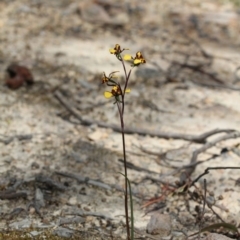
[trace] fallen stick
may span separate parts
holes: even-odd
[[[218,137],[218,138],[205,144],[201,147],[194,151],[191,158],[190,164],[192,164],[194,165],[193,166],[188,168],[183,172],[181,173],[180,180],[180,185],[184,185],[191,175],[194,172],[197,165],[194,164],[195,163],[196,163],[198,155],[201,153],[205,152],[205,151],[214,146],[218,143],[222,141],[224,141],[230,139],[239,138],[240,136],[240,132],[234,131],[236,132],[229,133],[223,136]]]
[[[157,137],[167,139],[180,139],[188,141],[190,141],[198,143],[206,143],[207,138],[213,135],[220,133],[227,133],[236,131],[233,129],[215,129],[211,130],[199,135],[184,134],[178,133],[170,133],[153,131],[141,129],[134,128],[130,127],[126,127],[125,129],[125,133],[128,134],[135,134],[144,135],[144,136],[148,135],[152,137]],[[116,132],[120,132],[122,131],[120,127],[116,125],[106,123],[82,118],[77,110],[73,108],[69,102],[65,99],[59,91],[55,91],[54,95],[59,102],[76,118],[80,121],[80,124],[89,126],[90,125],[98,125],[99,127],[106,128],[110,128],[114,131]]]

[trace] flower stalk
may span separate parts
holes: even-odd
[[[141,52],[137,52],[135,58],[128,54],[122,57],[122,52],[129,49],[121,49],[120,45],[116,44],[114,48],[109,50],[111,54],[114,54],[119,61],[121,61],[124,70],[125,80],[123,86],[115,80],[116,78],[115,73],[119,71],[111,72],[108,77],[103,72],[102,83],[113,88],[109,91],[105,91],[104,94],[105,98],[115,98],[114,104],[117,104],[119,115],[121,127],[122,142],[123,150],[124,169],[125,185],[125,214],[127,234],[127,240],[134,239],[134,233],[133,228],[134,224],[133,215],[133,210],[132,195],[130,196],[131,206],[130,204],[131,210],[131,225],[132,227],[130,235],[130,230],[128,208],[128,185],[130,193],[131,194],[131,189],[130,182],[128,178],[127,166],[126,149],[124,125],[124,121],[125,99],[125,94],[130,92],[128,85],[131,74],[133,68],[147,62],[143,57]],[[132,65],[131,64],[131,68],[128,73],[124,61],[130,61]]]

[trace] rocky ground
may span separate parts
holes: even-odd
[[[109,51],[117,43],[134,55],[138,51],[142,51],[147,63],[133,70],[129,84],[132,92],[126,96],[125,123],[127,129],[126,142],[129,178],[132,182],[136,237],[142,239],[237,239],[240,221],[239,164],[240,110],[239,35],[240,24],[239,1],[201,1],[197,0],[153,1],[122,1],[100,0],[91,1],[61,0],[0,1],[0,113],[0,191],[0,239],[63,239],[126,239],[123,190],[125,180],[118,172],[123,172],[121,135],[119,131],[119,118],[117,109],[112,100],[104,98],[103,93],[108,89],[101,84],[102,72],[120,71],[120,80],[123,75],[121,64]],[[8,78],[5,70],[13,62],[29,68],[34,76],[34,84],[30,86],[26,84],[15,90],[8,88],[5,83]],[[193,180],[210,167],[214,168],[193,184]],[[157,228],[153,225],[154,220],[159,223]]]

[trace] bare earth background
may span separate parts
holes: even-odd
[[[57,91],[83,119],[109,124],[120,124],[117,109],[111,100],[104,99],[103,93],[106,89],[101,83],[102,72],[120,71],[120,77],[123,73],[120,62],[108,51],[117,43],[134,55],[137,51],[141,50],[147,62],[144,66],[134,69],[130,82],[131,94],[127,94],[125,120],[127,127],[147,131],[198,135],[217,128],[240,131],[240,86],[237,68],[240,64],[240,1],[206,1],[194,0],[156,1],[152,0],[144,1],[129,0],[121,1],[101,0],[95,1],[53,0],[23,0],[13,1],[0,1],[0,173],[0,228],[3,234],[0,239],[7,239],[8,234],[24,235],[41,239],[56,239],[64,237],[78,239],[125,239],[123,195],[122,191],[124,179],[118,172],[123,172],[122,155],[121,135],[110,128],[102,128],[97,124],[83,125],[55,97]],[[203,200],[183,195],[169,195],[146,208],[142,207],[150,199],[164,195],[164,191],[168,186],[152,179],[158,179],[174,185],[179,178],[179,173],[173,174],[174,170],[190,163],[192,153],[204,144],[175,138],[160,138],[148,135],[126,134],[127,159],[132,165],[129,174],[135,196],[134,201],[135,226],[139,237],[143,239],[164,239],[165,236],[146,234],[146,228],[154,208],[171,217],[170,235],[165,239],[183,239],[205,226],[219,222],[219,218],[210,209],[206,210],[204,222],[197,222],[196,206],[203,207]],[[240,226],[240,195],[238,182],[239,170],[214,170],[204,177],[207,181],[207,195],[214,202],[213,207],[222,220]],[[197,166],[191,177],[195,178],[208,167],[227,166],[239,167],[239,138],[220,142],[200,155],[197,160],[206,160],[214,154],[218,156]],[[24,86],[14,91],[5,86],[6,68],[13,61],[30,68],[36,81],[32,87]],[[20,193],[20,197],[6,198],[6,193]],[[203,177],[196,185],[202,190]],[[220,136],[215,134],[208,141]]]

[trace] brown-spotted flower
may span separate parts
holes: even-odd
[[[105,91],[104,94],[105,98],[109,98],[114,97],[116,98],[120,96],[121,94],[122,96],[122,91],[119,85],[115,85],[114,87],[113,85],[111,92],[109,91]],[[125,93],[129,93],[130,91],[130,89],[127,89],[126,88]]]
[[[107,83],[109,86],[108,82],[115,83],[115,81],[113,79],[118,77],[114,74],[117,72],[120,72],[118,71],[113,71],[115,72],[111,72],[108,77],[106,75],[104,71],[103,73],[103,77],[101,78],[102,82],[102,84]]]
[[[110,53],[113,54],[117,55],[121,53],[123,50],[121,50],[121,48],[119,44],[116,44],[114,48],[113,49],[109,49]]]
[[[116,56],[118,59],[118,60],[122,61],[122,57],[119,55],[125,50],[129,50],[127,49],[121,49],[120,45],[118,44],[117,43],[113,49],[109,49],[110,53],[116,55]]]
[[[127,61],[131,61],[133,64],[133,66],[137,66],[141,64],[146,63],[146,61],[142,55],[142,54],[139,50],[136,54],[135,58],[132,57],[132,56],[128,54],[124,55],[123,59]]]
[[[110,80],[109,79],[103,71],[103,77],[101,78],[102,82],[102,84],[106,83]]]

